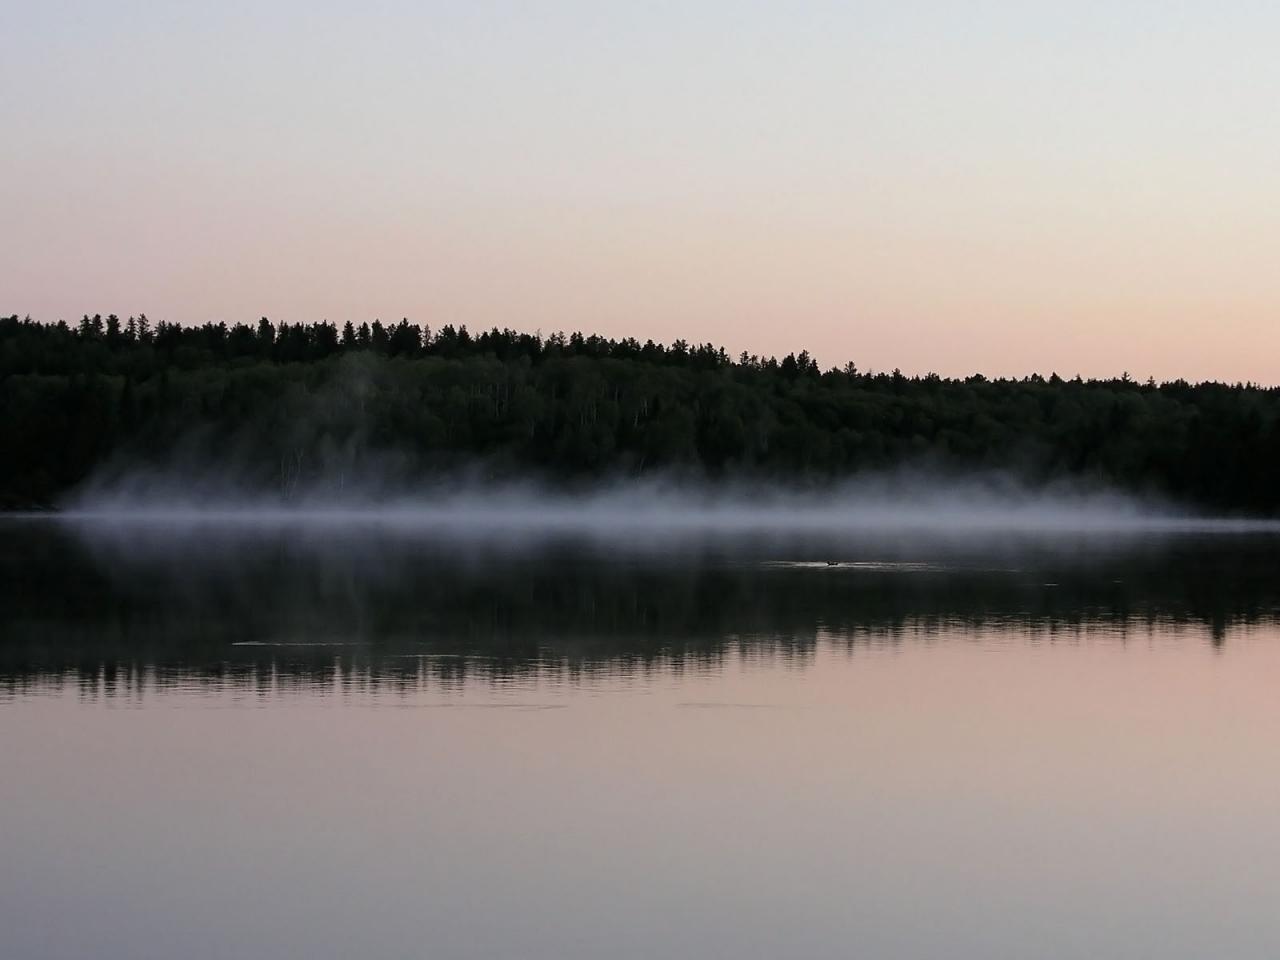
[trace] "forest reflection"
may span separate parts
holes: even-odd
[[[806,668],[823,648],[846,653],[920,642],[964,642],[994,635],[1021,643],[1077,643],[1100,635],[1119,643],[1161,637],[1226,646],[1235,632],[1278,620],[1280,562],[1271,535],[960,541],[692,540],[635,550],[563,540],[521,544],[342,534],[217,535],[207,530],[150,532],[24,520],[0,523],[0,697],[75,691],[81,698],[138,700],[155,691],[215,692],[274,699],[297,693],[381,697],[490,687],[510,690],[536,685],[609,683],[721,670],[734,661]]]

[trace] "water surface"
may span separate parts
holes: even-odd
[[[1275,891],[1280,888],[1280,697],[1280,564],[1273,535],[1163,535],[958,538],[689,538],[636,545],[543,536],[515,543],[347,530],[152,528],[44,521],[0,521],[0,954],[10,958],[685,957],[1275,957],[1280,951]]]

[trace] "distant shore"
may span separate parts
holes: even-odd
[[[1280,388],[1243,384],[1094,380],[1035,374],[1020,379],[950,378],[864,371],[853,363],[823,371],[807,352],[764,358],[678,340],[671,345],[588,336],[395,324],[212,324],[190,327],[110,316],[47,324],[13,317],[0,318],[0,508],[47,512],[73,491],[142,471],[218,478],[289,501],[305,490],[344,491],[353,485],[395,491],[427,477],[464,473],[503,481],[534,476],[576,490],[598,481],[679,473],[708,482],[819,485],[908,466],[946,476],[1004,472],[1035,488],[1063,482],[1190,505],[1207,512],[1267,517],[1280,514]]]

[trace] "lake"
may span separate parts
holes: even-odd
[[[61,521],[47,517],[0,520],[0,956],[26,958],[484,958],[1275,958],[1280,952],[1280,540],[1274,533],[1150,533],[1020,536],[670,536],[636,542],[572,536],[470,537],[277,524],[266,528]]]

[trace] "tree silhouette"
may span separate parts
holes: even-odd
[[[806,350],[778,360],[742,354],[736,361],[712,344],[661,344],[575,333],[543,335],[495,328],[477,334],[449,324],[434,332],[411,323],[282,323],[177,325],[138,317],[85,316],[75,325],[0,317],[0,506],[48,506],[107,462],[162,463],[178,449],[200,448],[213,464],[234,448],[248,474],[269,489],[288,463],[290,490],[336,471],[346,477],[391,452],[405,471],[424,473],[479,460],[491,471],[536,471],[569,478],[680,467],[719,477],[814,478],[922,461],[941,468],[1014,469],[1033,480],[1075,476],[1224,509],[1274,515],[1280,506],[1280,389],[1245,384],[1066,379],[1035,374],[1020,379],[948,378],[862,371],[853,363],[823,372]]]

